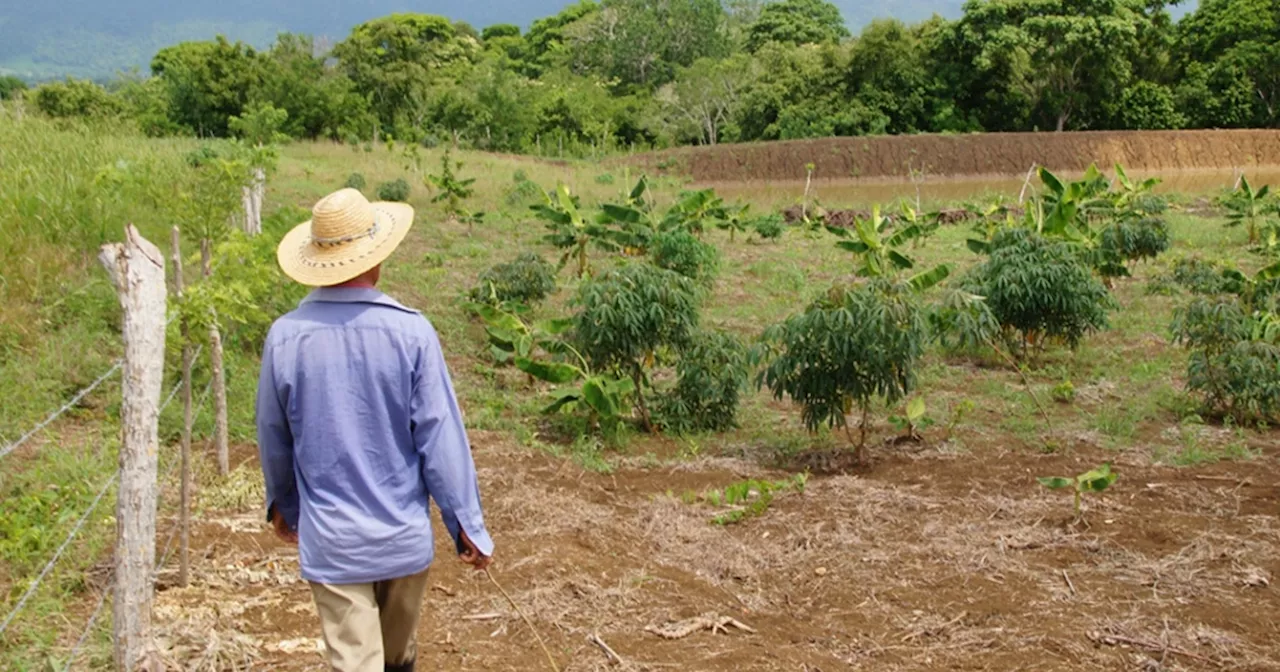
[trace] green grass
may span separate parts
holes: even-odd
[[[383,272],[386,291],[425,313],[439,331],[469,427],[503,435],[601,473],[615,469],[615,454],[647,455],[656,460],[725,455],[787,460],[807,451],[843,448],[843,433],[805,433],[796,410],[754,389],[743,397],[739,430],[659,442],[633,433],[612,447],[586,434],[581,422],[539,416],[551,390],[492,360],[480,326],[462,309],[464,296],[484,269],[531,249],[554,261],[556,253],[542,242],[544,229],[527,211],[531,196],[516,189],[518,171],[545,189],[567,182],[590,211],[595,203],[618,198],[636,178],[619,167],[582,162],[547,164],[530,159],[461,153],[461,176],[478,178],[470,208],[488,212],[486,223],[471,230],[448,221],[402,155],[377,146],[372,153],[327,143],[287,146],[278,171],[269,178],[268,212],[283,207],[304,209],[360,171],[370,187],[403,176],[411,182],[418,215],[414,231]],[[0,258],[19,260],[0,271],[0,381],[0,441],[14,439],[107,369],[119,353],[119,307],[93,256],[99,243],[118,238],[124,222],[136,222],[145,235],[163,244],[169,224],[163,207],[131,191],[105,192],[94,179],[119,160],[147,163],[159,175],[181,175],[191,141],[150,141],[31,121],[0,126]],[[937,424],[925,432],[931,444],[944,435],[955,408],[972,403],[955,428],[955,452],[978,454],[991,445],[1050,451],[1071,450],[1072,437],[1095,431],[1113,451],[1132,451],[1183,466],[1250,457],[1249,431],[1221,446],[1165,432],[1196,410],[1180,387],[1187,357],[1169,341],[1167,326],[1180,297],[1147,297],[1145,283],[1164,266],[1161,262],[1137,266],[1134,279],[1120,280],[1114,292],[1123,309],[1113,314],[1111,329],[1087,338],[1077,353],[1053,348],[1037,358],[1027,375],[1053,421],[1052,436],[1017,373],[996,357],[958,358],[931,350],[924,360],[921,391]],[[119,380],[108,384],[26,450],[0,463],[0,486],[8,515],[0,527],[0,613],[4,613],[92,498],[93,485],[114,469]],[[754,340],[765,326],[780,321],[854,270],[852,257],[834,247],[832,238],[790,231],[778,242],[765,242],[712,230],[706,238],[722,250],[722,274],[704,302],[702,322]],[[57,659],[83,624],[84,570],[100,558],[113,530],[99,520],[0,646],[0,670],[38,669],[49,655]],[[249,336],[230,333],[227,362],[232,440],[252,442],[258,345]],[[1225,232],[1221,221],[1176,214],[1169,218],[1175,253],[1232,259],[1248,269],[1259,262],[1243,250],[1243,231]],[[957,277],[977,261],[964,247],[968,228],[948,227],[914,253],[921,267],[948,261]],[[567,271],[560,273],[560,290],[535,312],[535,318],[567,315],[579,282]],[[653,182],[660,205],[673,200],[684,183],[664,177]],[[1070,404],[1053,403],[1048,392],[1064,380],[1072,380],[1078,394]],[[177,405],[163,413],[160,434],[167,444],[177,436]],[[873,414],[873,442],[894,435],[884,408]],[[788,200],[775,192],[754,203],[761,212]],[[208,435],[212,416],[205,412],[196,424],[197,435]],[[616,259],[593,249],[593,263],[605,269]],[[423,151],[422,167],[438,165],[439,151]],[[196,396],[204,389],[207,363],[196,370]],[[826,201],[827,207],[866,207],[852,199]],[[91,655],[105,661],[100,633]],[[1105,384],[1117,397],[1090,394]]]

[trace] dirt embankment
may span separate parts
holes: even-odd
[[[930,176],[995,175],[1024,175],[1033,164],[1059,171],[1082,171],[1094,162],[1106,168],[1117,162],[1134,170],[1161,171],[1199,169],[1248,168],[1280,164],[1280,130],[1216,130],[1208,131],[1167,131],[1032,133],[852,137],[686,148],[629,157],[626,161],[653,171],[686,175],[699,182],[805,178],[807,164],[813,164],[816,179],[881,178],[904,178],[919,170]]]

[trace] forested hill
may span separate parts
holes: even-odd
[[[563,0],[287,0],[59,0],[38,1],[10,0],[0,3],[0,74],[8,70],[25,78],[41,79],[70,75],[100,79],[133,67],[144,69],[157,49],[185,40],[205,40],[218,33],[261,47],[269,45],[280,31],[299,32],[341,40],[355,24],[389,13],[411,11],[443,15],[481,28],[496,23],[515,23],[525,27],[538,18],[555,14],[570,2]],[[911,23],[937,13],[950,18],[959,17],[964,0],[836,0],[853,32],[876,17],[891,16]]]

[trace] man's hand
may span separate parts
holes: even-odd
[[[492,556],[483,555],[468,536],[465,531],[460,531],[460,541],[464,550],[458,557],[463,563],[471,565],[477,571],[482,571],[488,568],[492,561]]]
[[[272,512],[272,523],[275,533],[280,540],[288,544],[294,545],[298,545],[298,536],[297,532],[291,529],[281,513],[273,505]]]

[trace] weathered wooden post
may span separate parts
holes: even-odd
[[[245,213],[244,230],[247,235],[254,236],[261,234],[262,230],[262,211],[265,195],[266,177],[265,168],[255,166],[252,170],[252,180],[250,184],[242,187],[242,205]]]
[[[155,245],[143,238],[132,224],[125,228],[125,243],[103,245],[99,257],[115,285],[123,310],[123,338],[125,347],[122,401],[122,440],[119,452],[119,481],[117,499],[117,538],[115,554],[114,635],[114,654],[117,670],[135,670],[154,655],[151,629],[157,493],[158,441],[158,414],[164,374],[166,291],[164,255]]]
[[[181,389],[183,404],[183,426],[180,449],[180,511],[179,515],[180,535],[180,556],[179,585],[187,588],[189,581],[189,537],[190,515],[190,450],[193,420],[191,371],[192,367],[192,355],[188,322],[185,316],[180,317],[179,325],[182,342],[182,354]],[[178,302],[182,300],[184,292],[184,285],[180,229],[174,226],[171,233],[172,260],[174,271],[174,294]]]
[[[215,321],[210,328],[210,355],[215,415],[215,450],[220,476],[229,474],[228,418],[223,348],[220,331]],[[204,239],[201,243],[202,267],[203,276],[206,280],[212,276],[212,249],[210,240]]]

